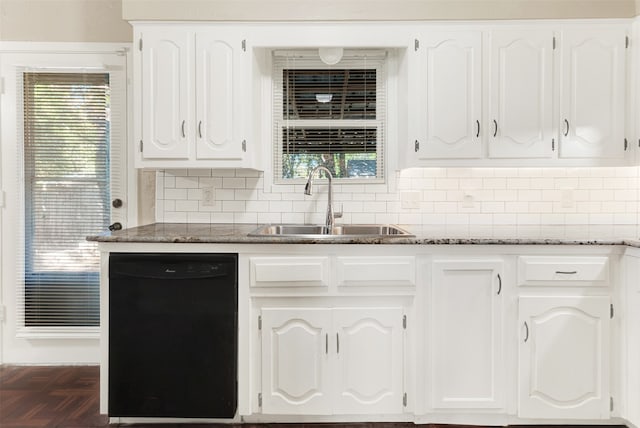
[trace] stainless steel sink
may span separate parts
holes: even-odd
[[[262,226],[250,233],[249,236],[257,237],[262,236],[306,237],[315,238],[348,237],[412,237],[413,235],[407,231],[395,225],[337,225],[332,228],[319,225],[296,225],[277,224]]]

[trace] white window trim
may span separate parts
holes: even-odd
[[[391,50],[383,49],[367,49],[363,50],[351,50],[351,55],[372,55],[377,63],[371,67],[377,69],[377,86],[383,85],[384,100],[378,99],[378,109],[384,118],[355,121],[344,120],[340,122],[347,125],[370,126],[377,126],[379,142],[377,165],[378,171],[382,171],[381,176],[374,178],[334,178],[336,184],[343,185],[382,184],[387,183],[390,174],[389,161],[389,143],[390,103],[394,98],[395,92],[390,92],[391,82],[389,71],[394,63],[394,56]],[[271,114],[268,119],[271,138],[271,154],[268,171],[265,168],[265,176],[269,177],[265,182],[269,181],[274,185],[291,185],[302,184],[306,183],[306,178],[290,179],[281,178],[281,160],[280,167],[276,167],[277,160],[282,158],[282,136],[281,123],[289,123],[293,125],[318,127],[333,126],[339,120],[300,120],[288,121],[282,118],[282,111],[277,97],[282,96],[282,90],[273,82],[277,79],[282,80],[282,71],[284,67],[275,67],[272,63],[272,55],[269,55],[271,75],[271,82],[269,102]],[[353,59],[343,61],[333,66],[323,64],[319,57],[315,57],[313,49],[299,50],[273,50],[272,53],[277,56],[294,56],[298,58],[297,68],[303,69],[308,68],[317,69],[321,68],[332,69],[347,67],[356,68],[362,66],[361,62]],[[327,179],[318,179],[323,182]]]
[[[10,81],[6,77],[18,68],[80,70],[84,67],[88,69],[122,70],[125,74],[123,81],[126,91],[126,102],[127,112],[132,112],[131,69],[131,45],[127,43],[52,43],[0,42],[0,84],[2,95],[0,104],[2,172],[0,179],[0,187],[5,195],[5,207],[0,213],[0,230],[2,269],[0,280],[0,304],[5,307],[5,322],[0,324],[0,363],[9,362],[41,364],[62,363],[94,363],[99,361],[99,345],[100,327],[26,327],[18,325],[18,297],[16,288],[17,258],[24,245],[20,240],[21,226],[24,221],[20,197],[24,190],[18,179],[19,172],[17,162],[20,145],[17,141],[19,135],[17,127],[18,111],[16,88],[10,88]],[[127,181],[121,184],[127,195],[125,202],[127,226],[134,226],[137,221],[137,172],[133,167],[130,144],[131,128],[128,117],[123,117],[123,131],[125,139],[121,154],[121,166]],[[32,339],[48,339],[35,346]],[[125,58],[117,61],[113,60],[116,56]]]

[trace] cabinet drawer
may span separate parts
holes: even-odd
[[[338,257],[336,261],[337,279],[338,286],[415,286],[416,278],[415,257],[409,256],[403,256],[401,257]]]
[[[583,257],[553,256],[519,256],[518,261],[518,285],[543,285],[551,283],[555,285],[580,286],[606,286],[609,279],[609,262],[608,257],[589,256]]]
[[[250,285],[253,287],[288,287],[311,286],[328,286],[328,266],[329,262],[327,257],[293,257],[254,257],[250,258]]]

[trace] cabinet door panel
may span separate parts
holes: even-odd
[[[492,260],[468,260],[446,261],[433,262],[430,333],[432,402],[431,406],[436,409],[464,408],[469,409],[499,409],[504,407],[503,380],[504,361],[502,340],[502,275],[502,261]]]
[[[531,30],[529,31],[514,31],[494,32],[491,37],[491,74],[490,107],[488,128],[489,156],[493,158],[529,158],[552,157],[552,133],[553,89],[552,84],[553,62],[553,33],[549,30]]]
[[[381,414],[393,414],[402,412],[403,381],[402,368],[403,343],[402,320],[403,312],[401,308],[347,308],[334,310],[334,327],[336,332],[335,345],[338,366],[335,375],[337,390],[333,413],[340,414],[374,413]]]
[[[560,156],[564,158],[619,158],[624,155],[625,115],[625,32],[621,30],[588,30],[562,31],[562,80]]]
[[[239,84],[242,80],[242,68],[240,62],[241,55],[239,38],[229,37],[228,41],[213,34],[204,32],[198,34],[196,43],[197,61],[197,113],[198,117],[196,127],[196,155],[198,159],[241,159],[240,122],[241,88]]]
[[[331,414],[331,381],[328,370],[328,337],[331,327],[331,309],[312,309],[304,308],[294,309],[264,308],[262,312],[262,370],[263,414]]]
[[[522,297],[519,304],[520,320],[524,330],[520,350],[520,382],[519,417],[554,418],[579,418],[604,419],[609,417],[608,354],[609,332],[609,297]]]
[[[192,89],[193,80],[190,74],[192,71],[190,51],[193,34],[185,31],[175,30],[150,31],[143,33],[142,72],[142,121],[143,157],[150,159],[189,159],[188,135],[192,118],[189,106],[189,94]]]
[[[482,156],[481,139],[478,130],[481,118],[481,46],[482,38],[480,32],[466,32],[435,35],[430,35],[426,40],[421,77],[426,83],[423,112],[421,119],[426,130],[425,144],[421,144],[418,154],[420,159],[439,158],[474,158]]]

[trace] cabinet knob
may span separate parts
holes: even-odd
[[[117,231],[122,229],[122,225],[120,222],[116,222],[112,224],[107,228],[111,231]]]
[[[112,206],[115,208],[121,208],[123,205],[123,201],[121,199],[117,198],[112,201]]]

